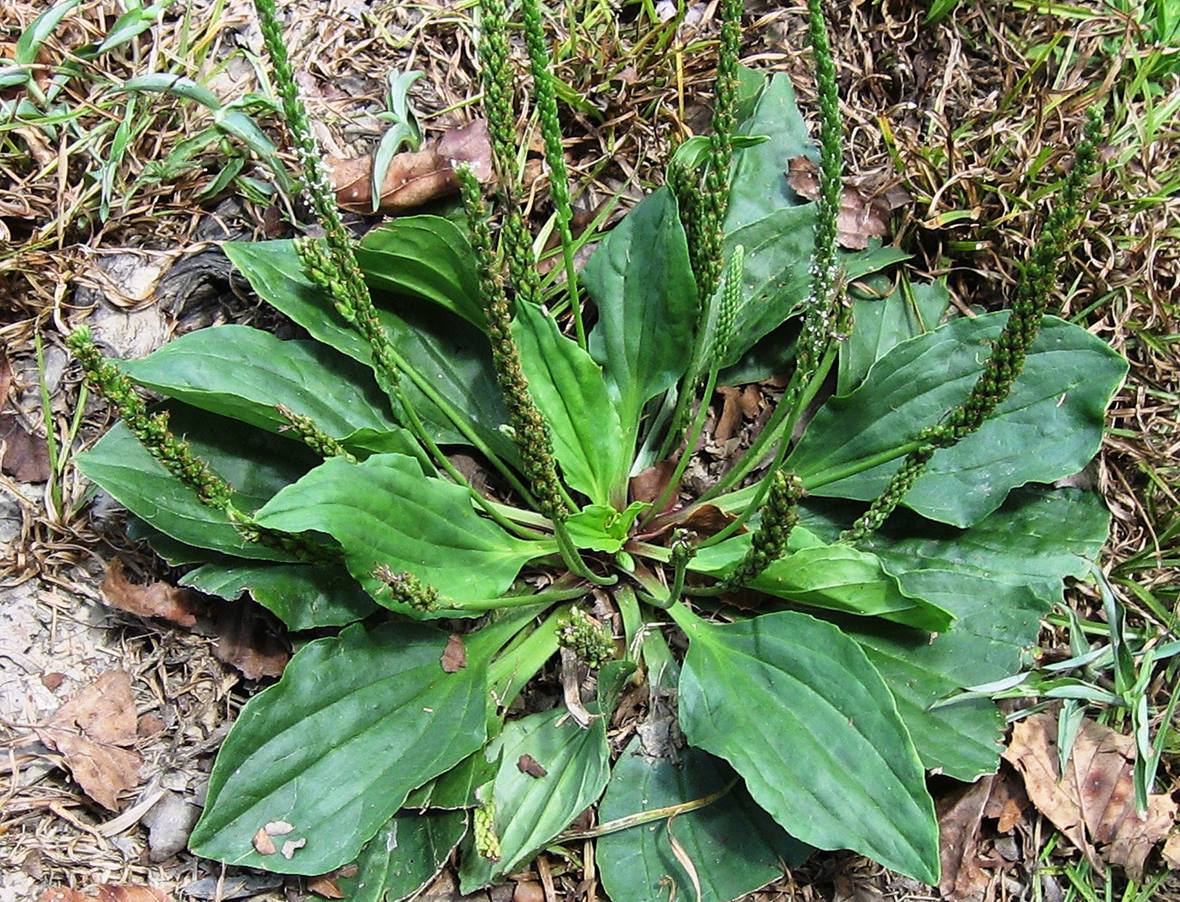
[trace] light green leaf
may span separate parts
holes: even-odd
[[[443,596],[458,601],[494,598],[509,588],[525,561],[554,552],[551,543],[518,539],[474,511],[467,489],[437,478],[424,477],[416,460],[399,454],[380,454],[354,465],[340,458],[331,458],[271,499],[256,515],[260,525],[290,532],[318,531],[329,535],[342,545],[349,571],[379,603],[401,611],[373,571],[383,565],[395,573],[407,571],[437,589]]]
[[[228,416],[274,433],[290,425],[277,409],[280,404],[310,418],[325,432],[338,440],[362,428],[388,433],[398,426],[388,411],[389,403],[366,368],[316,342],[280,340],[269,333],[241,325],[225,325],[194,331],[173,341],[143,359],[120,362],[120,367],[137,383],[201,409]]]
[[[948,612],[923,599],[903,591],[895,577],[887,573],[876,555],[844,544],[824,544],[800,525],[792,531],[787,554],[770,565],[749,587],[799,604],[868,617],[879,617],[930,632],[942,632],[949,626],[952,618]],[[747,533],[700,550],[688,565],[692,571],[721,577],[729,574],[750,548],[752,536]]]
[[[1105,409],[1127,373],[1127,363],[1102,340],[1063,320],[1048,316],[1010,396],[983,426],[953,447],[937,451],[926,470],[905,499],[905,504],[928,518],[958,526],[975,524],[999,507],[1011,489],[1032,482],[1049,482],[1076,473],[1090,461],[1101,443]],[[915,439],[923,428],[938,423],[951,408],[965,399],[1008,315],[1007,311],[950,322],[936,330],[897,345],[873,366],[863,384],[850,394],[832,397],[814,418],[786,464],[799,474],[814,495],[870,500],[878,495],[902,461],[897,460],[833,482],[827,482],[847,467]]]
[[[466,232],[450,220],[438,216],[420,215],[398,218],[366,233],[356,250],[358,260],[371,288],[429,301],[465,319],[480,330],[486,330],[486,321],[481,302],[473,252]]]
[[[603,505],[625,502],[631,449],[626,447],[618,412],[611,401],[601,369],[577,343],[563,336],[552,318],[537,307],[524,303],[519,306],[512,330],[519,348],[522,366],[534,400],[550,427],[554,451],[567,484],[590,498],[592,502]]]
[[[811,849],[788,836],[750,797],[732,769],[725,762],[694,748],[684,749],[678,762],[646,755],[637,737],[619,757],[597,812],[600,824],[651,810],[680,805],[724,791],[724,795],[704,807],[678,815],[675,820],[661,819],[599,837],[594,856],[609,898],[638,902],[667,902],[668,898],[695,899],[695,892],[691,878],[673,852],[671,841],[673,837],[692,863],[701,887],[701,902],[727,902],[754,891],[782,875],[782,862],[794,867],[804,861]]]
[[[644,403],[674,385],[686,368],[697,315],[697,292],[689,261],[687,243],[673,194],[665,187],[644,198],[601,243],[583,270],[583,280],[597,307],[599,319],[589,337],[590,353],[604,368],[608,386],[617,405],[619,420],[628,432],[627,447],[633,443]]]
[[[468,829],[464,812],[419,813],[403,812],[392,817],[365,846],[355,863],[357,870],[354,875],[337,877],[337,884],[349,902],[398,902],[416,893],[441,872],[451,852]]]
[[[306,564],[252,564],[227,559],[206,563],[181,577],[180,584],[233,602],[248,591],[255,601],[272,612],[292,631],[348,624],[367,616],[377,609],[366,593],[341,568]]]
[[[500,455],[510,460],[516,460],[515,446],[500,428],[508,419],[492,368],[486,338],[472,328],[451,318],[441,319],[437,311],[414,310],[403,303],[397,315],[379,307],[378,316],[398,351],[471,422],[482,438]],[[226,242],[221,247],[261,297],[308,331],[313,338],[362,363],[371,366],[371,353],[364,339],[343,320],[323,293],[304,276],[290,240],[259,242]],[[407,379],[401,383],[421,416],[433,429],[435,440],[449,444],[466,443],[445,415]]]
[[[609,773],[609,750],[604,719],[597,716],[588,728],[582,729],[563,707],[513,720],[487,748],[488,760],[500,760],[499,768],[490,789],[494,810],[493,825],[501,846],[501,859],[493,862],[479,855],[468,843],[460,869],[461,892],[468,893],[501,878],[523,862],[569,825],[574,818],[596,801],[606,785]],[[523,755],[528,755],[547,772],[542,776],[531,776],[519,766]]]
[[[411,789],[446,770],[482,745],[485,737],[486,662],[469,658],[466,667],[454,673],[444,673],[440,661],[447,642],[446,634],[417,624],[389,623],[367,633],[360,624],[346,628],[338,637],[313,641],[294,655],[279,682],[246,703],[222,748],[211,774],[205,810],[192,835],[189,846],[195,854],[232,864],[294,874],[321,874],[352,861],[363,846],[398,809]],[[263,856],[256,851],[251,840],[264,825],[279,820],[295,828],[274,841],[277,847],[306,838],[307,844],[287,858],[280,853]]]
[[[938,326],[949,304],[949,293],[942,282],[912,284],[905,278],[886,298],[869,300],[852,296],[851,301],[853,324],[849,339],[841,344],[839,354],[837,394],[846,394],[863,381],[871,366],[893,347],[901,342],[933,330]]]
[[[834,626],[797,612],[776,613],[722,626],[707,623],[675,605],[672,614],[691,639],[680,680],[679,717],[689,743],[726,759],[745,780],[751,795],[783,828],[802,841],[822,849],[853,849],[899,872],[936,884],[939,872],[938,831],[932,800],[925,788],[923,769],[886,685],[858,645]]]
[[[566,519],[566,525],[570,536],[577,548],[608,553],[616,553],[626,544],[631,528],[639,515],[651,505],[645,502],[633,502],[622,513],[607,505],[597,504],[589,505]]]

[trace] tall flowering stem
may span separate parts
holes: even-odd
[[[919,447],[911,452],[881,494],[841,538],[854,543],[880,527],[905,497],[938,449],[950,447],[977,430],[1009,395],[1024,366],[1029,351],[1040,330],[1043,317],[1048,310],[1061,259],[1066,255],[1082,214],[1085,188],[1098,168],[1104,121],[1101,111],[1095,107],[1089,111],[1084,133],[1058,202],[1050,212],[1030,260],[1023,270],[1009,317],[967,399],[951,411],[943,423],[922,431]]]
[[[535,97],[550,175],[550,191],[555,208],[556,222],[561,242],[567,286],[577,341],[582,348],[586,348],[586,335],[583,322],[577,275],[575,268],[573,238],[571,229],[572,213],[561,129],[558,116],[554,76],[551,70],[548,46],[544,32],[538,0],[522,0],[521,7],[533,79]]]

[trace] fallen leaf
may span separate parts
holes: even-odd
[[[516,884],[512,897],[512,902],[546,902],[544,889],[540,883],[533,881],[524,881]]]
[[[713,504],[701,504],[693,509],[689,515],[681,522],[682,526],[705,536],[714,534],[727,526],[736,519],[735,515],[729,514]],[[744,526],[739,532],[746,532]]]
[[[123,559],[117,556],[108,566],[107,572],[100,586],[101,595],[110,606],[139,616],[165,619],[184,627],[193,627],[197,621],[194,612],[198,597],[190,590],[174,586],[162,581],[155,581],[145,584],[132,583],[127,577]]]
[[[858,250],[867,248],[870,238],[881,238],[888,234],[888,215],[895,208],[909,202],[909,195],[895,187],[881,192],[865,192],[855,186],[846,184],[842,188],[839,211],[837,215],[837,238],[840,245],[846,248]],[[817,200],[820,194],[819,172],[816,164],[808,158],[800,156],[789,160],[787,182],[798,194],[811,201]]]
[[[12,371],[10,362],[4,349],[0,347],[0,410],[3,410],[10,392],[13,381]]]
[[[129,674],[114,669],[103,674],[65,703],[45,726],[35,730],[44,744],[60,753],[75,780],[89,797],[108,810],[118,811],[118,794],[138,784],[141,757],[124,746],[132,746],[136,739],[136,715]]]
[[[723,400],[722,409],[714,428],[713,435],[714,441],[719,443],[727,441],[734,435],[741,422],[742,411],[739,401],[741,393],[739,389],[728,386],[722,386],[717,389],[718,393],[722,395]]]
[[[453,169],[455,163],[467,163],[480,181],[488,181],[492,175],[490,140],[485,120],[476,120],[463,127],[450,130],[437,140],[426,144],[418,151],[408,151],[394,155],[383,177],[378,212],[389,213],[400,212],[457,192],[459,185]],[[372,212],[372,155],[346,159],[329,156],[326,160],[339,205],[349,211],[367,214]]]
[[[532,755],[524,754],[518,758],[517,767],[520,772],[536,778],[541,778],[547,775],[547,771]]]
[[[41,675],[41,682],[49,691],[54,692],[62,685],[66,678],[65,674],[58,672],[48,672]]]
[[[670,461],[662,461],[643,470],[630,479],[629,483],[631,500],[644,502],[653,503],[663,494],[675,469],[674,463]],[[675,492],[660,513],[666,512],[676,503]]]
[[[51,473],[47,442],[28,431],[16,413],[0,413],[0,471],[21,482],[38,483],[47,481]]]
[[[189,799],[175,792],[167,791],[145,815],[141,822],[149,831],[148,844],[150,861],[155,862],[165,861],[184,849],[193,828],[202,810]]]
[[[1009,768],[1004,767],[994,780],[984,813],[985,817],[997,820],[997,831],[1002,834],[1010,832],[1023,818],[1023,813],[1030,803],[1022,783]]]
[[[467,658],[465,649],[461,635],[451,633],[441,659],[441,665],[444,672],[449,673],[454,673],[467,666]]]
[[[979,858],[980,827],[993,787],[993,777],[988,775],[939,801],[938,816],[940,843],[941,876],[939,888],[942,898],[952,902],[982,902],[991,877],[981,866]]]
[[[286,648],[256,607],[240,603],[228,603],[216,606],[213,621],[213,628],[218,637],[213,649],[214,655],[221,661],[234,667],[249,679],[281,676],[289,657]]]
[[[170,897],[161,891],[147,886],[100,884],[95,887],[97,895],[63,887],[50,888],[37,897],[36,902],[170,902]]]
[[[259,828],[252,838],[252,844],[257,853],[264,856],[273,855],[277,850],[275,844],[265,828]]]
[[[1050,714],[1036,714],[1017,723],[1004,757],[1020,772],[1032,804],[1098,867],[1103,862],[1123,867],[1131,878],[1137,880],[1142,876],[1145,861],[1152,848],[1168,834],[1175,822],[1178,805],[1167,794],[1148,795],[1148,810],[1142,817],[1135,809],[1133,779],[1135,753],[1134,740],[1087,719],[1082,722],[1064,777],[1059,770],[1056,717]]]
[[[308,882],[308,890],[324,898],[331,899],[340,899],[344,898],[344,894],[336,883],[331,877],[325,875],[312,878]]]
[[[1171,870],[1180,870],[1180,832],[1173,832],[1168,837],[1162,849],[1162,855],[1165,862]]]

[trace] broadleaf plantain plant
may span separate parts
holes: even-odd
[[[836,250],[842,142],[834,71],[819,1],[809,3],[822,120],[818,148],[810,141],[788,80],[738,68],[741,0],[723,0],[714,133],[675,154],[665,186],[646,197],[603,240],[577,275],[557,111],[537,0],[521,4],[568,281],[547,295],[519,207],[508,23],[504,0],[482,0],[479,51],[497,174],[498,236],[475,176],[459,169],[464,217],[405,216],[354,241],[341,222],[299,99],[272,0],[256,4],[321,237],[223,246],[258,295],[305,330],[311,340],[283,340],[246,326],[219,326],[184,335],[141,361],[105,361],[84,329],[70,339],[88,381],[120,409],[122,420],[79,461],[84,472],[134,513],[138,529],[172,563],[193,565],[183,583],[232,601],[247,592],[294,630],[344,628],[301,647],[280,681],[246,703],[216,759],[192,850],[227,863],[309,876],[345,867],[339,882],[351,898],[394,900],[415,893],[459,849],[463,890],[499,881],[541,851],[596,837],[596,869],[614,900],[732,899],[761,886],[814,849],[851,849],[928,883],[939,879],[938,831],[926,771],[969,781],[996,768],[1003,718],[989,701],[935,705],[960,689],[1014,673],[1067,576],[1081,576],[1105,539],[1108,516],[1096,495],[1051,484],[1085,467],[1100,444],[1105,407],[1125,376],[1125,362],[1082,328],[1045,314],[1052,285],[1095,169],[1100,117],[1092,117],[1008,311],[941,321],[949,298],[943,284],[911,284],[904,274],[885,299],[860,300],[844,286],[900,261],[895,249]],[[685,480],[716,385],[755,382],[778,371],[789,378],[761,433],[695,498]],[[513,703],[556,660],[565,702],[523,715]],[[789,160],[819,159],[820,199],[806,204],[785,181]],[[627,687],[646,686],[646,717],[607,731]],[[450,448],[478,458],[486,478],[479,485],[447,455]],[[596,802],[599,826],[573,833],[566,828]],[[794,435],[829,382],[838,389]],[[138,393],[142,387],[166,399],[154,412]]]

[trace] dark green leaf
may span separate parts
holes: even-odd
[[[290,630],[301,630],[342,625],[364,618],[377,609],[371,599],[342,568],[304,564],[252,564],[228,559],[204,564],[183,577],[179,584],[232,601],[248,592],[255,601],[275,614]]]
[[[352,861],[362,847],[399,808],[410,790],[449,768],[482,745],[485,737],[486,662],[469,658],[466,668],[447,674],[439,663],[447,641],[446,634],[417,624],[390,623],[367,633],[359,624],[347,628],[337,637],[310,642],[292,659],[279,682],[247,702],[223,746],[212,771],[205,810],[190,839],[190,849],[202,857],[284,873],[321,874]],[[274,841],[280,852],[265,856],[256,851],[251,840],[265,824],[282,821],[295,829]],[[281,852],[285,843],[308,840],[287,859]]]
[[[416,460],[399,454],[373,455],[361,464],[352,464],[341,458],[332,458],[271,499],[256,515],[261,525],[290,532],[316,531],[332,536],[342,546],[350,572],[381,603],[404,613],[412,613],[389,599],[389,593],[373,574],[378,566],[388,566],[393,573],[408,572],[432,586],[449,599],[465,601],[493,598],[507,590],[526,561],[555,551],[551,543],[518,539],[475,512],[467,489],[433,477],[424,477]]]
[[[430,301],[462,317],[479,329],[486,329],[486,320],[481,303],[473,253],[466,232],[450,220],[438,216],[420,215],[399,218],[367,232],[357,249],[357,257],[371,288]]]
[[[904,279],[886,298],[869,300],[852,297],[851,303],[854,326],[848,339],[840,347],[837,394],[846,394],[862,382],[870,367],[893,347],[901,342],[933,330],[938,326],[950,300],[945,284],[938,282],[913,284]]]
[[[281,340],[266,332],[240,325],[225,325],[192,332],[173,341],[144,359],[124,361],[120,365],[135,382],[202,409],[225,415],[275,433],[284,429],[289,423],[276,409],[280,404],[310,418],[325,432],[338,440],[362,428],[386,433],[397,428],[397,422],[388,413],[389,401],[377,387],[368,369],[316,342]]]
[[[554,451],[567,483],[600,505],[625,502],[631,449],[625,446],[619,414],[609,396],[601,369],[576,343],[563,336],[551,317],[531,304],[519,305],[513,329],[531,394],[550,427]]]
[[[726,759],[745,780],[751,795],[779,824],[800,840],[822,849],[851,848],[897,871],[936,884],[939,872],[938,833],[933,804],[925,786],[923,769],[886,685],[858,645],[834,626],[797,612],[774,613],[720,627],[674,609],[677,621],[689,634],[690,644],[680,679],[679,716],[689,743]]]
[[[462,812],[423,813],[403,812],[392,817],[365,846],[355,863],[358,870],[354,875],[337,879],[338,886],[350,902],[397,902],[414,894],[440,873],[452,851],[461,839],[467,828],[466,815]]]
[[[697,314],[697,292],[689,261],[686,237],[679,219],[675,198],[667,188],[661,188],[643,200],[600,244],[582,272],[584,282],[597,307],[599,319],[590,336],[590,353],[602,365],[629,443],[634,440],[642,408],[649,399],[673,386],[688,365],[687,350],[691,347]]]
[[[810,849],[790,837],[750,797],[732,769],[725,762],[696,749],[685,749],[679,762],[646,755],[637,737],[619,757],[597,812],[600,824],[651,810],[684,804],[726,790],[722,796],[704,807],[678,815],[673,822],[664,818],[605,835],[597,840],[595,858],[609,897],[634,902],[667,902],[668,898],[696,899],[692,880],[672,851],[671,837],[678,843],[692,863],[701,886],[701,902],[728,902],[762,887],[783,874],[782,862],[794,867],[805,859]]]
[[[1124,378],[1128,364],[1104,342],[1079,327],[1048,316],[1010,396],[979,430],[952,447],[936,452],[927,470],[906,497],[905,504],[928,518],[960,526],[972,525],[999,507],[1012,488],[1032,482],[1048,482],[1076,473],[1090,461],[1101,443],[1105,409]],[[936,330],[897,345],[875,365],[862,385],[852,393],[831,398],[814,418],[788,462],[816,495],[869,500],[877,496],[900,465],[899,459],[847,478],[823,484],[844,468],[913,440],[923,428],[938,423],[951,408],[965,399],[1009,313],[1005,312],[955,320]]]
[[[597,716],[588,728],[582,729],[563,707],[511,721],[487,748],[487,759],[500,761],[495,781],[483,791],[490,789],[494,811],[493,824],[501,846],[501,858],[493,863],[467,845],[460,870],[461,892],[468,893],[498,879],[523,862],[571,823],[574,818],[596,801],[607,783],[609,771],[609,750],[604,719]],[[522,770],[520,758],[527,754],[546,771],[544,776],[534,776]]]

